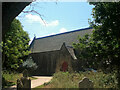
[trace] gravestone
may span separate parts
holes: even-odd
[[[84,77],[83,80],[82,79],[79,83],[79,88],[91,88],[92,90],[93,86],[93,82],[86,77]]]
[[[28,77],[28,71],[25,69],[23,72],[23,77],[22,78],[17,80],[17,90],[19,90],[26,89],[24,90],[28,89],[26,90],[31,90],[31,81]]]

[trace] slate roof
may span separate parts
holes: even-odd
[[[74,60],[78,59],[77,58],[72,47],[67,46],[67,49],[71,55]]]
[[[85,36],[83,35],[92,33],[92,29],[93,30],[90,26],[90,28],[86,28],[72,31],[58,34],[44,37],[38,38],[34,38],[30,46],[30,50],[32,53],[43,52],[49,51],[60,50],[60,49],[62,45],[64,41],[66,45],[67,46],[72,46],[73,42],[76,42],[74,43],[78,42],[78,36]]]

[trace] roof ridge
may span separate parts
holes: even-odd
[[[48,36],[41,37],[37,38],[34,39],[36,40],[46,38],[55,36],[65,34],[75,32],[84,30],[91,29],[93,28],[91,27],[87,27],[89,28],[84,28],[76,30],[66,32],[57,34],[52,35]]]

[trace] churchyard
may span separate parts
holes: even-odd
[[[31,90],[31,81],[37,78],[33,78],[32,75],[50,75],[54,78],[46,83],[46,82],[35,88],[111,88],[120,89],[120,64],[119,66],[120,60],[120,25],[119,20],[120,16],[120,12],[119,5],[120,7],[120,2],[106,3],[99,3],[89,2],[90,5],[94,5],[92,12],[93,20],[89,22],[89,27],[87,28],[75,30],[67,32],[39,38],[34,37],[30,45],[29,44],[30,38],[28,32],[24,31],[21,23],[18,19],[14,19],[20,12],[15,14],[15,16],[11,18],[11,23],[9,22],[9,24],[3,23],[3,42],[0,43],[0,52],[2,52],[2,74],[0,74],[0,77],[2,77],[2,81],[0,78],[0,84],[3,83],[2,88],[8,88],[13,85],[18,86],[15,88],[28,88]],[[6,10],[10,5],[6,3],[3,3],[3,15],[5,19],[2,21],[9,21],[7,17]],[[86,68],[92,68],[96,69],[96,72],[90,71],[83,70]],[[22,72],[27,69],[30,74],[30,76]],[[40,81],[36,83],[40,83]],[[12,3],[10,6],[11,7]],[[13,9],[9,10],[10,11]]]
[[[3,88],[8,88],[14,85],[17,85],[17,79],[19,79],[24,75],[22,73],[14,72],[3,71],[3,74],[2,74],[4,78],[2,81],[2,84]],[[38,79],[33,77],[28,77],[32,80]]]
[[[93,88],[116,88],[117,86],[117,81],[115,75],[112,73],[110,73],[106,74],[100,71],[98,72],[92,72],[89,71],[85,72],[73,73],[65,72],[61,72],[55,73],[53,76],[53,78],[50,82],[46,83],[45,83],[42,85],[35,88],[80,88],[79,86],[79,82],[85,77],[86,77],[90,80],[91,80],[93,84]]]
[[[87,72],[78,72],[80,73],[76,72],[72,73],[66,72],[58,72],[53,74],[53,77],[50,82],[46,82],[42,85],[35,87],[36,88],[83,88],[81,87],[80,86],[80,82],[82,82],[85,77],[91,81],[93,85],[93,88],[117,88],[117,84],[116,75],[113,73],[108,73],[106,74],[101,71],[94,72],[90,71],[85,71]],[[21,78],[22,77],[23,77],[22,73],[17,73],[13,72],[15,73],[4,72],[3,77],[7,80],[7,84],[3,87],[6,88],[8,88],[13,85],[17,85],[17,80]],[[38,79],[34,77],[30,77],[31,81],[33,80],[37,80]],[[85,86],[88,82],[85,84],[83,82],[83,86],[84,84]],[[33,90],[35,89],[33,88],[32,88]],[[41,82],[36,82],[39,83]]]

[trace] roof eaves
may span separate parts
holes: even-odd
[[[87,27],[89,28],[85,28],[72,31],[61,33],[53,35],[43,37],[37,38],[36,39],[36,40],[46,38],[55,36],[59,35],[66,34],[79,31],[90,29],[94,29],[91,27]]]
[[[36,39],[36,38],[35,36],[30,44],[29,51],[35,41]]]

